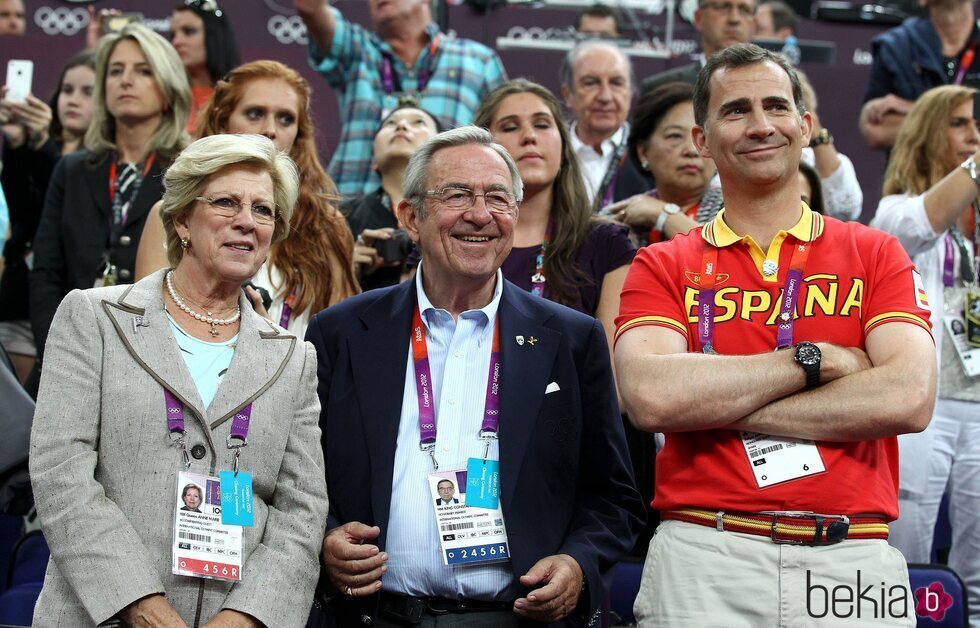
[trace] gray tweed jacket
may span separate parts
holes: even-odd
[[[60,306],[50,332],[31,440],[30,471],[41,525],[52,553],[34,617],[34,626],[82,626],[110,622],[123,607],[147,595],[161,592],[191,627],[205,623],[224,607],[248,613],[269,626],[301,626],[306,622],[319,569],[318,558],[328,508],[318,421],[320,407],[316,391],[316,359],[313,347],[256,315],[243,296],[241,329],[235,355],[211,405],[205,409],[169,327],[162,301],[162,270],[133,285],[70,292]],[[196,469],[211,472],[231,468],[234,453],[225,447],[233,414],[253,401],[248,443],[241,455],[242,469],[253,473],[255,525],[244,529],[243,578],[237,584],[171,575],[171,551],[177,478],[184,457],[169,441],[163,387],[167,387],[184,403],[188,450],[198,444],[205,449]]]

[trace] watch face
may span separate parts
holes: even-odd
[[[802,344],[797,347],[796,359],[800,364],[809,366],[819,364],[821,355],[819,348],[811,344]]]

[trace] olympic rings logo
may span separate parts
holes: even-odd
[[[307,29],[299,16],[291,16],[275,15],[268,20],[268,32],[275,37],[278,42],[285,45],[294,43],[306,45],[308,40],[307,35]]]
[[[88,25],[88,15],[85,9],[79,8],[72,9],[65,7],[52,8],[47,6],[39,8],[35,13],[34,18],[35,24],[42,29],[46,35],[64,35],[68,36],[75,35]]]

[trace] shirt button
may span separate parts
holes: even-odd
[[[460,357],[460,353],[458,351],[454,353],[454,357],[458,358]]]
[[[203,459],[207,452],[206,448],[201,444],[195,444],[191,449],[191,453],[192,457],[198,460]]]
[[[119,270],[119,277],[124,280],[128,280],[131,276],[131,272],[129,269],[123,268]]]
[[[127,235],[124,235],[120,237],[119,242],[121,246],[129,246],[131,243],[131,237]]]

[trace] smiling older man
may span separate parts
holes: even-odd
[[[464,127],[432,137],[414,153],[405,176],[405,200],[398,204],[398,217],[420,249],[422,261],[414,281],[358,295],[315,316],[307,333],[319,356],[319,389],[331,511],[323,547],[324,591],[335,593],[328,610],[341,626],[372,622],[377,626],[448,626],[517,626],[523,618],[581,626],[597,621],[604,596],[603,574],[631,547],[642,525],[643,509],[630,472],[603,330],[597,320],[531,295],[503,279],[499,266],[510,252],[523,188],[514,160],[484,129]],[[458,486],[461,504],[436,505],[430,495],[448,480]]]

